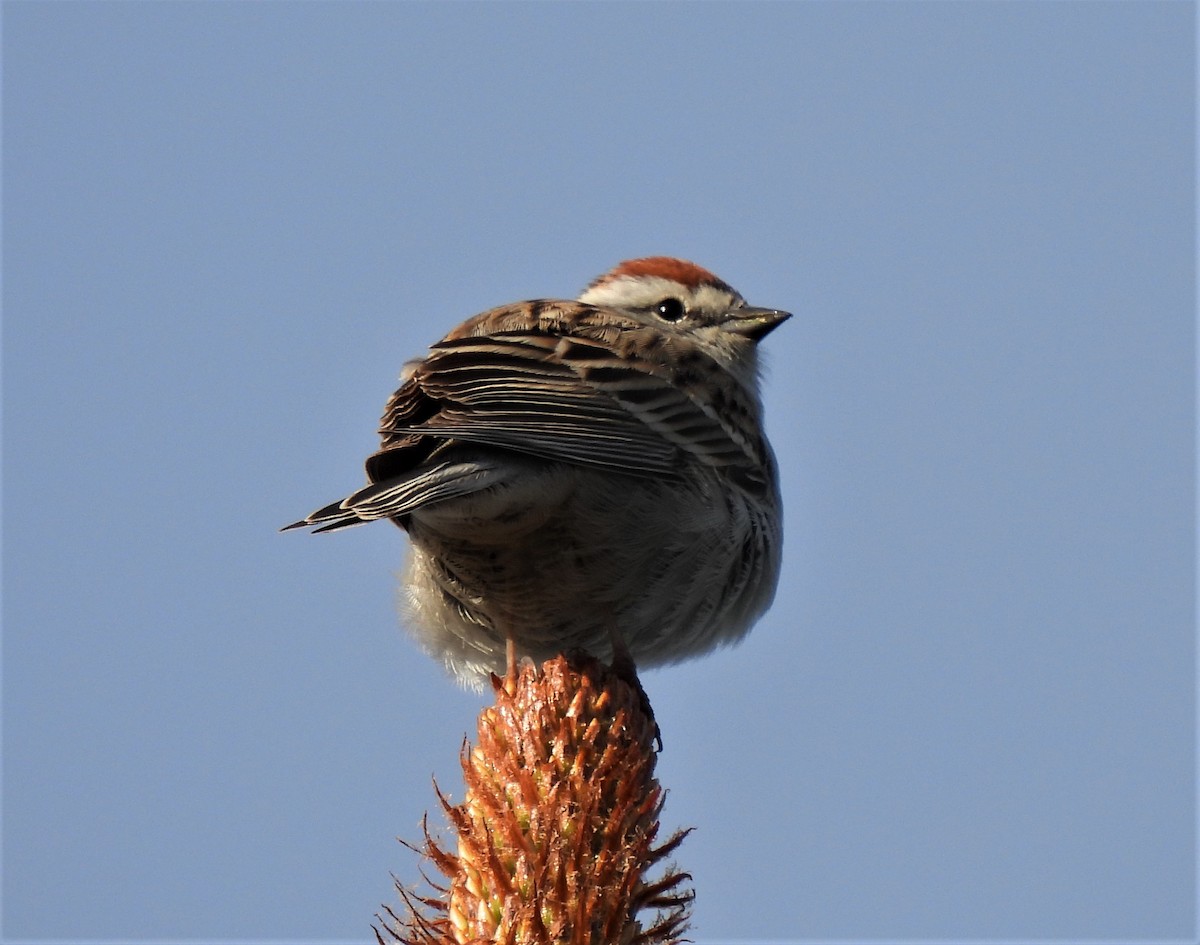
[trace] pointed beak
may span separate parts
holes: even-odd
[[[765,308],[743,307],[731,311],[723,327],[727,330],[750,338],[755,341],[759,341],[774,329],[792,316],[790,312]]]

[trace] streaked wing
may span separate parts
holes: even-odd
[[[486,444],[577,464],[608,467],[649,475],[675,474],[683,452],[714,466],[754,466],[758,444],[744,444],[701,397],[703,384],[689,384],[667,357],[661,364],[642,358],[651,330],[622,314],[574,302],[537,302],[493,310],[469,321],[437,345],[390,400],[383,419],[384,451],[419,434]],[[702,364],[706,385],[716,384],[726,402],[745,396],[715,364]],[[693,348],[692,366],[707,359]]]
[[[488,445],[578,465],[604,467],[649,476],[678,475],[687,457],[726,470],[731,481],[755,492],[768,487],[771,460],[761,435],[748,440],[742,431],[756,429],[750,395],[688,338],[649,328],[624,313],[571,301],[536,301],[490,310],[464,323],[431,349],[390,399],[381,422],[382,448],[366,460],[370,485],[288,527],[318,526],[317,531],[333,530],[384,517],[398,521],[418,507],[501,485],[513,472],[509,463],[490,464],[483,453],[464,461],[453,442]]]

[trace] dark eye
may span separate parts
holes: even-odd
[[[682,301],[676,298],[666,298],[656,304],[654,308],[655,313],[665,321],[672,322],[677,321],[685,315],[686,311],[685,307]]]

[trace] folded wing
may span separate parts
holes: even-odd
[[[494,309],[469,321],[431,349],[389,401],[381,422],[382,448],[366,461],[370,486],[290,527],[320,525],[323,532],[382,517],[399,517],[419,506],[495,485],[497,472],[436,461],[450,441],[490,446],[557,461],[644,476],[677,476],[685,455],[714,467],[725,467],[738,483],[757,478],[763,461],[763,443],[747,443],[698,397],[700,388],[716,389],[727,406],[741,399],[749,410],[749,397],[713,363],[703,385],[682,383],[676,359],[651,360],[638,355],[650,330],[631,318],[581,303],[543,301]],[[706,371],[704,355],[692,351],[691,371]]]

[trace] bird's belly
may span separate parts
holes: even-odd
[[[615,631],[640,665],[672,662],[739,638],[772,596],[748,607],[745,575],[764,572],[742,560],[757,547],[748,511],[712,478],[664,481],[557,466],[510,486],[421,510],[407,525],[413,549],[404,578],[408,621],[421,643],[467,683],[487,672],[503,670],[507,637],[514,639],[519,653],[541,660],[565,651],[582,650],[607,659]]]

